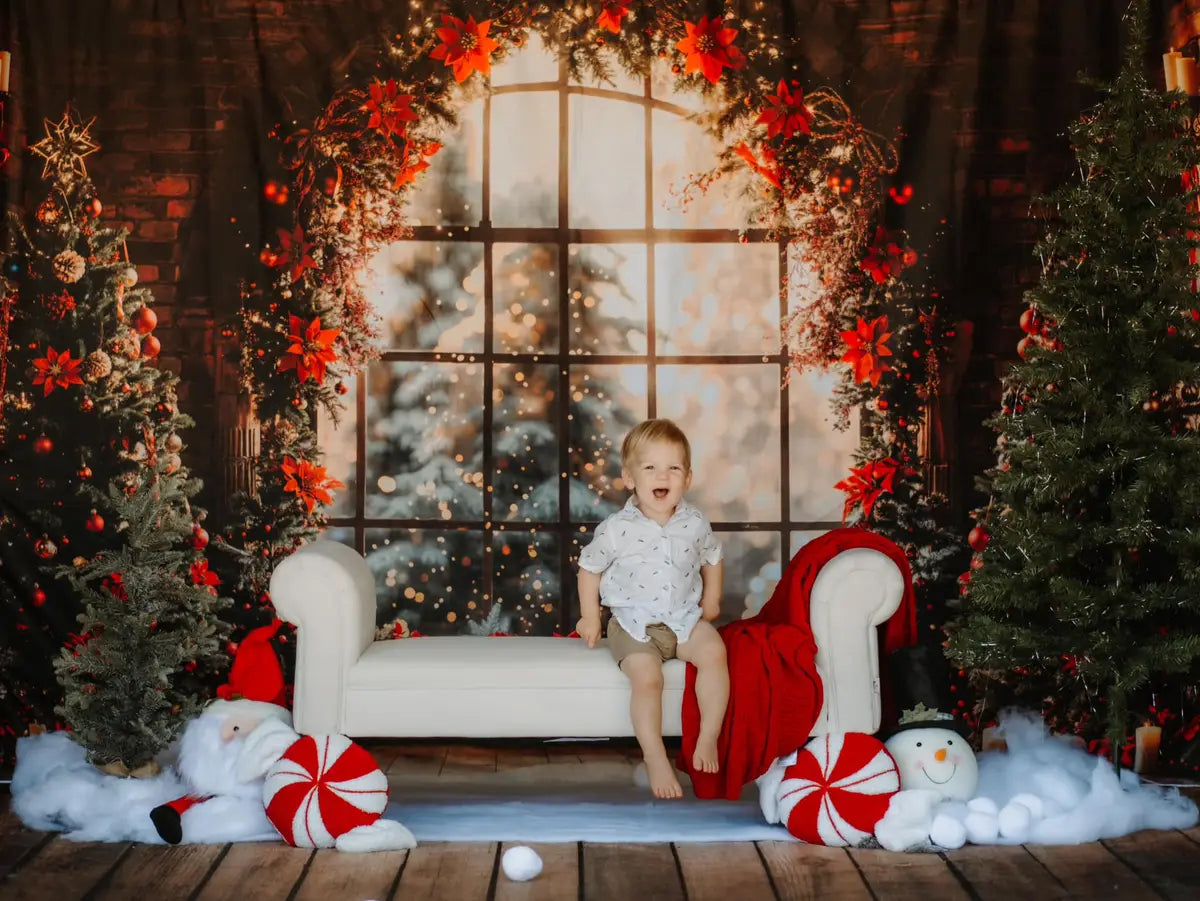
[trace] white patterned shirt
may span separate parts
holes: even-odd
[[[601,603],[610,608],[623,629],[637,641],[647,641],[646,626],[656,623],[668,625],[681,642],[686,640],[703,613],[699,603],[702,593],[701,566],[717,564],[722,558],[722,550],[707,519],[697,508],[682,500],[665,526],[646,516],[631,497],[623,509],[609,516],[597,526],[592,540],[580,555],[579,566],[589,572],[602,573],[600,588]]]

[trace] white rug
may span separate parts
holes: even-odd
[[[647,788],[634,785],[633,766],[614,763],[591,763],[581,767],[577,764],[545,764],[465,778],[391,779],[391,802],[385,815],[404,824],[420,842],[441,841],[587,842],[606,843],[639,842],[712,842],[766,840],[793,840],[784,827],[766,824],[758,803],[756,786],[748,785],[740,801],[701,801],[691,796],[689,783],[683,779],[685,798],[669,801],[655,800]]]

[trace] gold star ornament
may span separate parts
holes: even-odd
[[[29,148],[45,160],[42,175],[42,179],[53,178],[67,182],[88,178],[83,158],[100,149],[90,136],[89,131],[95,121],[95,116],[84,125],[77,119],[69,108],[58,123],[53,123],[48,119],[44,120],[46,136]]]

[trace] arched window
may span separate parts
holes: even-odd
[[[381,358],[352,385],[348,414],[338,428],[323,420],[319,430],[330,473],[347,484],[331,512],[331,536],[363,551],[376,575],[381,623],[402,619],[425,635],[474,630],[545,634],[570,632],[578,615],[573,564],[595,523],[625,502],[618,451],[625,432],[647,415],[673,418],[692,440],[694,479],[689,498],[706,513],[726,548],[725,620],[739,617],[785,558],[811,537],[839,524],[842,496],[831,487],[845,473],[856,433],[834,431],[827,418],[830,377],[801,375],[782,388],[789,361],[779,345],[785,248],[752,234],[740,240],[745,186],[725,178],[685,204],[681,189],[690,175],[712,169],[718,149],[694,116],[704,114],[702,97],[673,91],[669,63],[640,80],[614,72],[615,84],[572,82],[563,63],[535,42],[493,67],[492,94],[464,105],[460,123],[410,198],[411,237],[381,253],[368,277],[381,322]]]

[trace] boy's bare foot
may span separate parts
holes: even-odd
[[[655,797],[663,799],[681,798],[683,793],[681,787],[669,758],[665,756],[659,757],[645,757],[646,770],[651,790]]]
[[[693,766],[698,772],[715,773],[719,771],[719,758],[716,738],[706,738],[701,736],[697,738],[697,743],[693,758]]]

